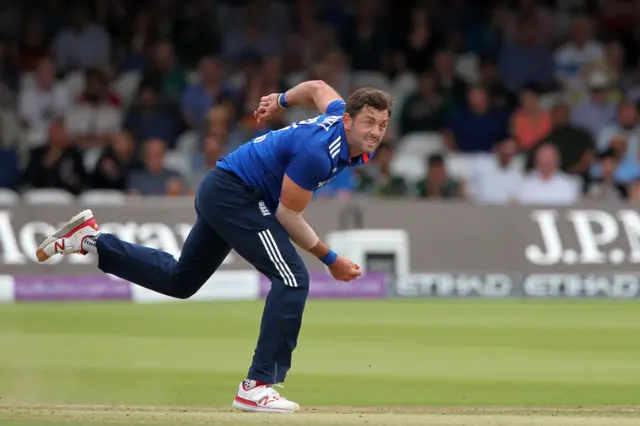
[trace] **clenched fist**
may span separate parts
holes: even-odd
[[[347,282],[351,281],[359,277],[362,273],[360,267],[349,260],[339,255],[336,260],[333,264],[328,267],[333,277],[337,280]]]
[[[263,96],[260,101],[258,108],[254,112],[254,116],[259,123],[268,121],[272,119],[281,113],[282,109],[278,106],[277,101],[278,93],[273,93],[267,96]]]

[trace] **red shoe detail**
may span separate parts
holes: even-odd
[[[236,401],[243,404],[257,407],[258,405],[256,402],[249,400],[243,398],[236,395],[235,400]]]

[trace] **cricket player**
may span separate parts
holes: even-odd
[[[221,159],[199,185],[194,202],[197,219],[184,244],[178,261],[169,253],[123,241],[111,234],[101,232],[91,210],[82,211],[45,240],[36,251],[40,262],[57,255],[96,253],[99,269],[156,292],[176,298],[186,299],[195,294],[217,269],[232,249],[270,279],[272,286],[266,298],[257,344],[246,380],[241,382],[232,405],[240,410],[263,412],[295,412],[299,405],[281,396],[272,386],[284,382],[292,361],[292,353],[296,346],[309,289],[309,273],[292,242],[315,256],[326,265],[335,279],[347,282],[361,276],[361,268],[333,251],[323,243],[302,216],[315,191],[346,168],[366,163],[383,138],[390,117],[392,101],[387,93],[371,88],[358,89],[345,101],[328,85],[321,81],[305,81],[287,91],[262,97],[254,116],[261,123],[277,116],[283,109],[294,106],[316,106],[320,115],[256,137]]]

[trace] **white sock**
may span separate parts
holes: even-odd
[[[95,236],[90,236],[83,238],[81,245],[82,250],[86,251],[88,253],[97,254],[97,249],[96,244],[99,234]]]

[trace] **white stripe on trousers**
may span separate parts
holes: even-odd
[[[270,259],[279,273],[285,285],[292,287],[297,287],[298,285],[296,279],[289,266],[284,260],[278,247],[269,229],[258,233],[264,247]]]

